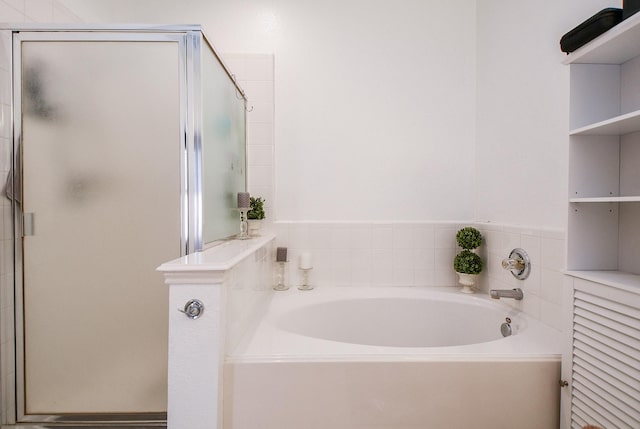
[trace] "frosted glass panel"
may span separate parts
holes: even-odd
[[[239,232],[239,213],[236,209],[237,205],[237,192],[244,191],[246,184],[245,114],[244,101],[212,52],[205,43],[203,50],[203,127],[202,138],[203,160],[203,239],[206,243],[235,234]]]
[[[23,66],[23,211],[35,215],[35,235],[23,238],[24,277],[25,397],[27,413],[162,412],[166,410],[166,378],[168,291],[155,267],[180,255],[181,231],[180,198],[180,144],[179,55],[177,42],[57,42],[22,42]]]

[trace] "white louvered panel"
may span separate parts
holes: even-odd
[[[620,328],[621,332],[626,332],[632,334],[636,328],[632,325],[639,319],[635,319],[628,314],[615,312],[602,307],[587,303],[581,303],[581,305],[576,305],[576,314],[585,314],[582,312],[587,312],[598,316],[593,320],[606,326],[614,324]]]
[[[610,349],[604,348],[596,341],[578,333],[574,333],[574,355],[578,356],[595,364],[602,363],[618,369],[627,375],[627,379],[631,382],[638,379],[638,365],[631,357],[615,352]],[[581,355],[579,352],[585,352]],[[633,386],[634,382],[629,384]]]
[[[576,413],[575,407],[574,410],[573,416],[574,418],[571,427],[571,429],[582,429],[583,427],[587,425],[586,420]]]
[[[621,314],[624,314],[632,318],[636,319],[640,318],[640,309],[632,306],[625,302],[620,302],[612,300],[605,296],[597,296],[577,290],[575,294],[576,301],[576,306],[581,305],[585,305],[586,303],[590,303],[605,309],[609,309]]]
[[[598,385],[581,375],[576,373],[576,377],[573,381],[574,388],[585,392],[589,392],[591,397],[599,402],[604,401],[613,405],[609,411],[619,416],[622,414],[640,422],[640,409],[637,408],[639,402],[619,391],[606,390],[605,385]]]
[[[611,388],[616,388],[628,396],[633,397],[640,400],[640,391],[625,383],[625,381],[630,381],[628,375],[617,369],[601,363],[597,366],[583,360],[578,357],[574,357],[573,364],[582,367],[586,371],[590,372],[599,382]]]
[[[634,357],[640,353],[640,349],[636,348],[635,345],[636,340],[634,338],[624,335],[618,335],[614,338],[602,334],[601,329],[598,329],[598,326],[588,326],[575,324],[575,336],[580,336],[586,340],[591,339],[599,344],[603,344],[614,351],[622,354],[626,357],[628,357],[630,362],[635,362]],[[592,327],[596,329],[591,329]]]
[[[633,327],[634,319],[629,316],[618,313],[608,312],[604,308],[592,306],[591,308],[577,307],[575,309],[575,315],[579,316],[592,323],[597,323],[605,328],[609,328],[617,332],[633,337],[637,331],[637,327]],[[634,320],[637,324],[637,319]]]
[[[576,410],[574,407],[573,412],[573,421],[571,427],[571,429],[581,429],[588,424],[587,423],[587,422],[579,413],[580,410]]]
[[[604,405],[593,400],[588,396],[588,392],[574,391],[574,397],[573,401],[574,407],[583,411],[586,418],[587,424],[596,424],[607,429],[611,428],[618,429],[637,429],[637,426],[631,421],[626,422],[622,420],[617,416],[611,413],[609,409]]]
[[[579,429],[588,424],[598,425],[608,429],[640,429],[640,294],[613,288],[591,282],[575,282],[574,303],[572,409],[572,429]]]
[[[640,339],[627,335],[621,333],[607,326],[597,324],[593,321],[579,315],[575,315],[574,319],[576,326],[581,327],[580,331],[587,332],[590,336],[592,332],[596,335],[600,335],[634,349],[636,352],[640,351]]]

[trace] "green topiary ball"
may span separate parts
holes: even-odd
[[[482,271],[483,267],[483,263],[479,255],[474,253],[469,250],[464,250],[459,253],[455,256],[453,265],[455,271],[459,273],[472,274],[478,274]]]
[[[479,247],[482,243],[483,238],[479,230],[475,228],[471,227],[466,227],[459,230],[456,235],[456,239],[457,243],[461,248],[469,250]]]

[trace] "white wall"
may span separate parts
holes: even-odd
[[[296,0],[252,0],[241,2],[163,1],[144,2],[64,0],[89,21],[152,22],[201,22],[221,53],[275,53],[275,113],[277,218],[281,220],[442,220],[472,219],[475,118],[475,0],[405,0],[401,4],[380,0],[329,0],[321,2],[303,2]]]
[[[219,51],[226,53],[273,53],[275,57],[275,182],[277,209],[271,216],[280,220],[409,220],[474,220],[564,229],[567,174],[568,67],[561,65],[564,54],[559,51],[559,39],[565,32],[605,6],[620,6],[620,0],[578,0],[533,2],[521,0],[470,0],[442,1],[406,0],[402,2],[353,0],[347,1],[302,2],[294,0],[188,1],[64,0],[67,5],[88,21],[202,23]]]
[[[280,220],[439,220],[470,219],[472,214],[474,125],[475,1],[406,1],[401,3],[382,1],[337,1],[311,3],[289,2],[284,35],[276,53],[276,165],[277,215]]]
[[[569,68],[561,64],[565,55],[560,51],[559,42],[562,35],[587,18],[605,7],[620,7],[620,0],[523,1],[503,0],[482,0],[477,2],[477,106],[475,220],[559,228],[565,228],[567,200]]]

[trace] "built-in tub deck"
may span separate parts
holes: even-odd
[[[224,366],[224,429],[417,429],[490,429],[503,428],[534,429],[557,429],[559,425],[561,334],[523,314],[508,304],[493,301],[485,295],[465,296],[455,289],[409,288],[321,288],[311,291],[291,290],[274,294],[263,317],[251,327],[226,358]],[[469,331],[481,341],[474,344],[473,336],[464,338],[456,345],[416,347],[430,331],[445,331],[451,327],[449,334],[426,339],[431,344],[447,343],[451,337]],[[506,316],[511,318],[514,335],[502,339],[499,329]],[[398,331],[395,339],[386,328]],[[385,303],[397,308],[383,310]],[[483,330],[488,318],[490,330]],[[405,337],[404,331],[417,333]],[[363,316],[369,323],[361,324]]]

